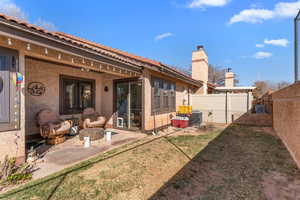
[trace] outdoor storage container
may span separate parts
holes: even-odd
[[[192,106],[179,106],[178,109],[178,113],[181,114],[191,114],[192,112]]]
[[[180,128],[187,128],[189,125],[189,119],[187,118],[183,118],[185,119],[181,119],[180,122]]]
[[[180,120],[175,118],[176,119],[172,119],[172,126],[175,127],[179,128],[180,126]]]

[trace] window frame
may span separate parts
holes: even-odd
[[[96,81],[93,79],[89,79],[78,77],[69,76],[65,75],[60,75],[59,80],[59,111],[60,115],[66,115],[81,114],[85,108],[81,109],[79,107],[80,103],[79,90],[80,86],[79,88],[80,83],[84,83],[84,84],[88,83],[91,84],[91,93],[92,91],[91,98],[91,108],[95,108],[96,87]],[[66,111],[68,110],[64,107],[65,91],[65,82],[68,81],[73,81],[76,83],[75,100],[75,107],[74,111]]]
[[[151,113],[152,115],[163,114],[167,113],[176,112],[176,83],[172,81],[161,78],[155,76],[151,76]],[[157,84],[155,83],[160,83],[158,84],[159,88],[155,87]],[[156,98],[159,98],[159,102],[158,104],[158,99]],[[174,102],[174,106],[173,104],[172,102]],[[168,103],[167,104],[167,105],[164,104]]]

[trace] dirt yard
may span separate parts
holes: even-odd
[[[70,199],[80,200],[85,199],[113,200],[174,199],[184,200],[189,199],[206,199],[239,200],[243,199],[264,200],[295,200],[300,199],[300,172],[282,143],[270,130],[240,126],[231,126],[224,129],[209,129],[205,131],[191,128],[168,136],[150,137],[115,150],[46,178],[31,183],[1,196],[0,199],[55,199],[59,200]]]

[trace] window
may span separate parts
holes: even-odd
[[[95,81],[93,80],[84,79],[72,77],[62,76],[60,78],[60,114],[77,114],[82,112],[85,108],[94,107],[95,97],[94,91],[95,85]]]
[[[156,77],[152,77],[152,114],[158,114],[163,113],[172,112],[176,111],[176,86],[173,82],[162,79]]]
[[[12,81],[16,75],[18,68],[17,57],[18,59],[18,52],[16,51],[0,47],[0,105],[0,131],[7,131],[19,129],[20,107],[20,90],[17,89],[15,84]]]
[[[170,92],[170,106],[176,110],[176,85],[173,83],[171,83]]]

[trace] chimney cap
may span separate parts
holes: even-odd
[[[228,67],[230,68],[226,68],[226,72],[232,72],[232,68]]]
[[[205,48],[204,47],[203,45],[202,45],[198,45],[197,48],[198,51]]]

